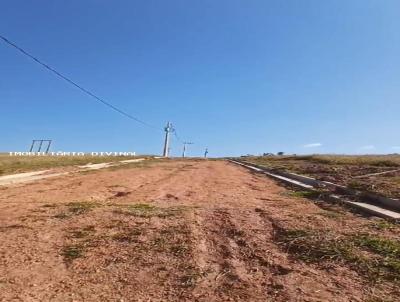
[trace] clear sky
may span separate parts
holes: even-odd
[[[135,151],[139,153],[161,153],[163,140],[162,128],[169,119],[175,126],[181,139],[195,142],[189,151],[189,155],[201,155],[206,147],[215,156],[284,151],[290,153],[392,153],[400,151],[400,0],[303,0],[275,0],[151,0],[107,1],[103,0],[41,1],[1,0],[0,33],[88,89],[122,109],[158,127],[159,131],[144,126],[117,114],[63,81],[0,41],[0,75],[1,129],[0,150],[25,151],[33,138],[50,138],[54,140],[54,151]],[[175,138],[171,152],[176,155],[181,153],[181,145]]]

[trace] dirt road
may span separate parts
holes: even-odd
[[[359,261],[380,256],[354,239],[352,249],[344,250],[343,240],[367,232],[391,241],[399,237],[399,227],[375,218],[362,217],[338,206],[328,205],[302,198],[261,175],[252,174],[245,169],[223,161],[188,160],[147,163],[136,167],[132,165],[112,169],[74,174],[23,185],[0,188],[0,301],[337,301],[395,301],[399,294],[396,270],[370,271],[368,261],[364,267]],[[349,256],[356,246],[364,258]]]

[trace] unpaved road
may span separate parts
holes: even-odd
[[[289,191],[264,176],[252,174],[243,168],[223,161],[188,160],[147,163],[139,167],[129,166],[113,169],[74,174],[23,185],[0,188],[0,301],[319,301],[382,301],[395,301],[400,294],[395,280],[372,281],[348,264],[333,260],[314,262],[305,261],[296,256],[287,244],[283,246],[279,236],[284,230],[311,229],[339,236],[365,230],[392,238],[398,237],[399,229],[395,226],[383,230],[374,228],[381,220],[362,217],[335,206],[326,205],[322,207],[309,200],[291,195]]]

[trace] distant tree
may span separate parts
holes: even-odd
[[[283,156],[284,154],[284,152],[278,152],[277,155],[279,156]]]
[[[271,153],[263,153],[263,156],[272,156],[275,154]]]

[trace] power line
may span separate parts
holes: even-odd
[[[174,135],[178,141],[182,142],[182,141],[178,135],[176,130],[175,128],[173,132],[174,134]]]
[[[111,109],[128,118],[144,125],[151,128],[158,129],[158,127],[153,126],[134,116],[120,109],[88,90],[62,74],[56,70],[29,53],[22,48],[17,45],[6,38],[0,34],[0,37],[4,42],[13,47],[23,54],[36,62],[56,75],[82,91],[96,100],[100,102]]]

